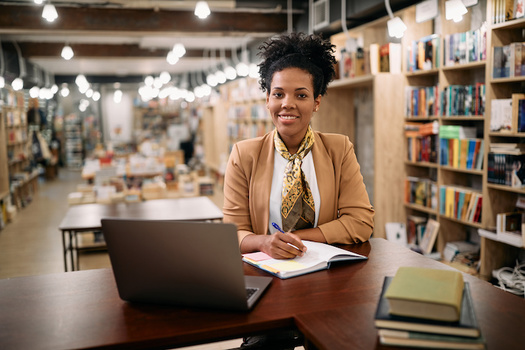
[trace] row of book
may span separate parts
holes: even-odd
[[[450,85],[445,87],[442,92],[439,108],[439,114],[447,116],[483,116],[485,111],[485,83],[477,83],[474,85]]]
[[[436,116],[440,113],[439,94],[438,85],[434,86],[405,86],[405,115],[412,117],[427,117]]]
[[[273,124],[265,122],[260,122],[248,124],[244,123],[237,123],[229,122],[227,125],[227,133],[228,137],[235,139],[242,139],[253,138],[257,137],[262,136],[273,129]]]
[[[445,35],[443,52],[444,58],[444,66],[452,66],[456,64],[464,64],[472,62],[476,62],[486,60],[487,38],[487,32],[486,23],[479,28],[475,30],[459,33]]]
[[[26,113],[22,112],[19,110],[7,110],[5,116],[6,114],[6,124],[8,127],[15,126],[22,126],[27,124],[27,117]]]
[[[524,50],[525,42],[514,42],[510,44],[502,46],[495,46],[493,49],[493,67],[492,78],[507,78],[512,77],[525,76],[525,55]]]
[[[0,105],[3,104],[9,107],[13,107],[24,108],[25,101],[24,96],[25,95],[21,92],[17,93],[11,90],[4,88],[0,88],[0,101]]]
[[[450,218],[452,218],[466,222],[480,223],[481,221],[482,194],[471,189],[457,186],[440,186],[439,191],[439,210],[440,214]]]
[[[488,158],[487,181],[491,183],[513,187],[517,188],[521,188],[525,187],[525,144],[491,144],[490,151],[488,154]]]
[[[483,116],[485,111],[485,92],[486,88],[484,83],[477,83],[473,85],[451,85],[444,87],[443,91],[439,92],[438,86],[420,87],[422,86],[407,86],[405,89],[406,115],[414,117],[428,117],[440,115],[445,116]]]
[[[407,160],[414,162],[426,162],[437,163],[438,159],[437,146],[437,135],[439,131],[439,125],[437,121],[423,124],[419,123],[405,123],[405,135],[407,139]]]
[[[483,165],[484,149],[484,140],[475,138],[460,139],[456,138],[440,138],[440,152],[441,156],[440,161],[440,165],[450,166],[459,169],[481,170]]]
[[[228,110],[228,119],[245,120],[258,119],[265,120],[270,118],[268,114],[264,104],[258,103],[259,104],[254,104],[250,106],[246,105],[239,105],[231,106]]]
[[[437,182],[430,179],[410,176],[405,179],[405,203],[418,205],[426,207],[432,209],[437,210],[438,203],[437,192]]]
[[[381,45],[374,43],[367,48],[359,47],[356,39],[348,39],[346,47],[341,50],[339,62],[339,78],[352,78],[370,74],[376,74],[381,72],[397,74],[401,72],[401,44],[395,43],[388,43]]]
[[[501,23],[507,21],[524,17],[524,0],[493,0],[492,12],[491,15],[492,19],[492,23]]]
[[[374,323],[378,331],[379,342],[384,345],[408,347],[443,349],[485,349],[485,341],[478,323],[471,294],[469,283],[464,281],[461,272],[456,270],[447,270],[416,267],[400,267],[394,276],[385,276],[374,318]]]
[[[435,69],[439,68],[441,64],[439,60],[440,56],[440,37],[436,34],[428,36],[412,41],[410,45],[407,45],[406,54],[407,71],[412,73],[418,71]]]
[[[491,100],[491,112],[490,129],[491,131],[510,132],[525,132],[525,93],[513,93],[510,98],[498,99]]]

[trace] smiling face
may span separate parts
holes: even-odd
[[[288,68],[274,73],[271,83],[270,90],[267,95],[267,107],[271,115],[274,124],[282,139],[286,145],[290,153],[295,153],[298,149],[301,142],[304,137],[314,112],[319,108],[321,96],[315,98],[312,77],[308,72],[298,68]]]

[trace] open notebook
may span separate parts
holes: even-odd
[[[307,248],[307,252],[302,257],[298,257],[291,259],[274,259],[262,252],[243,254],[243,260],[282,279],[289,278],[302,275],[321,270],[330,268],[331,263],[338,261],[356,261],[369,259],[365,256],[361,255],[333,246],[327,244],[309,241],[302,241]]]

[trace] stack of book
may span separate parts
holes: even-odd
[[[385,277],[384,283],[375,316],[375,325],[378,330],[380,344],[397,346],[447,349],[485,349],[485,344],[474,311],[474,307],[468,283],[463,281],[463,276],[459,271],[411,267],[400,267],[394,277]]]

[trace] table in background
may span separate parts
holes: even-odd
[[[247,313],[218,311],[181,307],[128,303],[119,298],[111,269],[92,270],[0,280],[0,343],[4,349],[32,349],[41,348],[58,349],[107,347],[128,349],[171,348],[237,338],[250,334],[296,326],[305,336],[310,346],[322,349],[400,349],[380,345],[373,319],[385,275],[392,277],[400,266],[416,266],[445,269],[452,268],[424,257],[401,246],[382,239],[373,239],[369,243],[343,247],[369,257],[368,261],[336,263],[331,269],[285,280],[275,278],[266,293],[252,311]],[[523,349],[523,319],[525,312],[525,300],[496,288],[488,283],[469,275],[463,275],[470,284],[476,315],[488,349]],[[269,275],[244,262],[245,273],[251,275]]]
[[[77,237],[77,233],[97,231],[101,230],[101,218],[126,218],[160,220],[174,220],[197,221],[220,220],[223,218],[223,212],[207,197],[186,197],[188,198],[166,199],[151,200],[134,203],[96,204],[85,204],[73,206],[68,209],[59,227],[62,233],[62,237],[65,271],[68,271],[67,255],[70,254],[70,258],[71,270],[75,271],[78,267],[78,251],[79,247]]]

